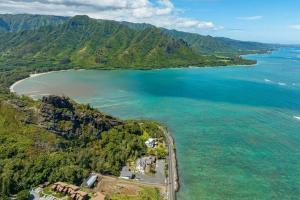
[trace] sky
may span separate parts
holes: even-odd
[[[83,15],[87,15],[93,18],[135,22],[142,23],[149,23],[157,26],[184,31],[197,33],[205,35],[219,36],[248,41],[289,44],[300,44],[300,0],[0,0],[0,14],[8,13],[15,14],[19,13],[42,14],[65,16]]]

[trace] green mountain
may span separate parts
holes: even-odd
[[[246,62],[237,56],[249,53],[259,53],[271,50],[275,46],[253,42],[246,42],[224,38],[204,36],[197,34],[159,28],[152,25],[143,23],[141,24],[125,22],[119,22],[108,20],[99,20],[91,19],[85,16],[77,16],[72,18],[55,16],[33,15],[0,15],[0,66],[22,65],[39,66],[46,66],[69,65],[80,67],[107,68],[108,67],[114,68],[119,67],[146,68],[173,67],[195,65],[201,66],[208,65],[249,64],[253,62]]]
[[[204,54],[225,55],[225,56],[238,55],[256,53],[264,53],[270,50],[276,46],[271,44],[266,44],[255,42],[247,42],[235,40],[227,38],[219,37],[205,36],[193,33],[188,33],[174,30],[170,30],[164,29],[165,33],[178,39],[182,39],[187,42],[194,51],[200,53]]]
[[[222,55],[229,56],[246,54],[257,53],[263,53],[277,47],[279,45],[259,43],[257,42],[242,41],[221,37],[204,36],[199,34],[167,29],[163,28],[160,28],[163,32],[177,39],[181,39],[187,42],[194,51],[198,53],[210,55]],[[120,22],[123,24],[133,29],[140,30],[145,30],[143,29],[154,27],[154,26],[150,24],[140,23]]]
[[[25,30],[32,30],[37,29],[43,26],[54,25],[58,25],[63,23],[69,18],[67,17],[54,16],[42,15],[37,15],[19,14],[15,15],[7,14],[4,14],[0,15],[0,31],[11,32],[15,32]]]
[[[86,16],[76,16],[69,19],[63,24],[52,26],[43,26],[39,29],[18,31],[14,33],[6,33],[0,35],[0,62],[10,65],[18,64],[29,65],[33,64],[41,66],[50,65],[70,65],[74,67],[112,68],[149,68],[172,67],[195,65],[201,66],[208,65],[223,65],[241,63],[248,63],[238,58],[233,59],[229,58],[201,55],[193,51],[190,47],[184,40],[174,38],[162,32],[162,30],[154,27],[141,30],[132,29],[118,22],[92,19]]]

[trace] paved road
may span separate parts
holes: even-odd
[[[174,150],[173,146],[174,145],[173,140],[173,139],[170,135],[165,128],[161,127],[160,128],[164,133],[166,137],[167,148],[168,150],[168,155],[166,159],[168,164],[168,169],[167,188],[168,200],[175,200],[176,198],[176,192],[178,189],[177,176],[176,159]]]

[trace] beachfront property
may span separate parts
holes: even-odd
[[[145,143],[148,148],[154,148],[157,144],[157,142],[155,138],[149,138]]]
[[[148,156],[144,157],[137,159],[136,164],[136,170],[139,172],[144,174],[145,172],[148,173],[151,171],[151,166],[156,162],[156,158],[153,156]]]
[[[120,174],[120,178],[125,179],[132,179],[133,178],[133,174],[127,166],[124,166],[121,171]]]

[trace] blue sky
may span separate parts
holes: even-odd
[[[216,31],[212,30],[203,30],[199,32],[213,35],[230,37],[238,39],[268,42],[293,43],[297,43],[300,44],[300,26],[296,26],[300,24],[300,0],[176,0],[173,2],[175,6],[184,10],[183,14],[187,17],[211,21],[217,26],[223,26],[224,28]]]
[[[67,16],[82,15],[87,15],[94,18],[109,19],[120,21],[140,22],[150,23],[160,27],[198,33],[206,35],[220,36],[243,40],[276,43],[300,44],[300,0],[8,0],[0,0],[0,13],[10,13],[14,14],[19,13],[44,14]]]

